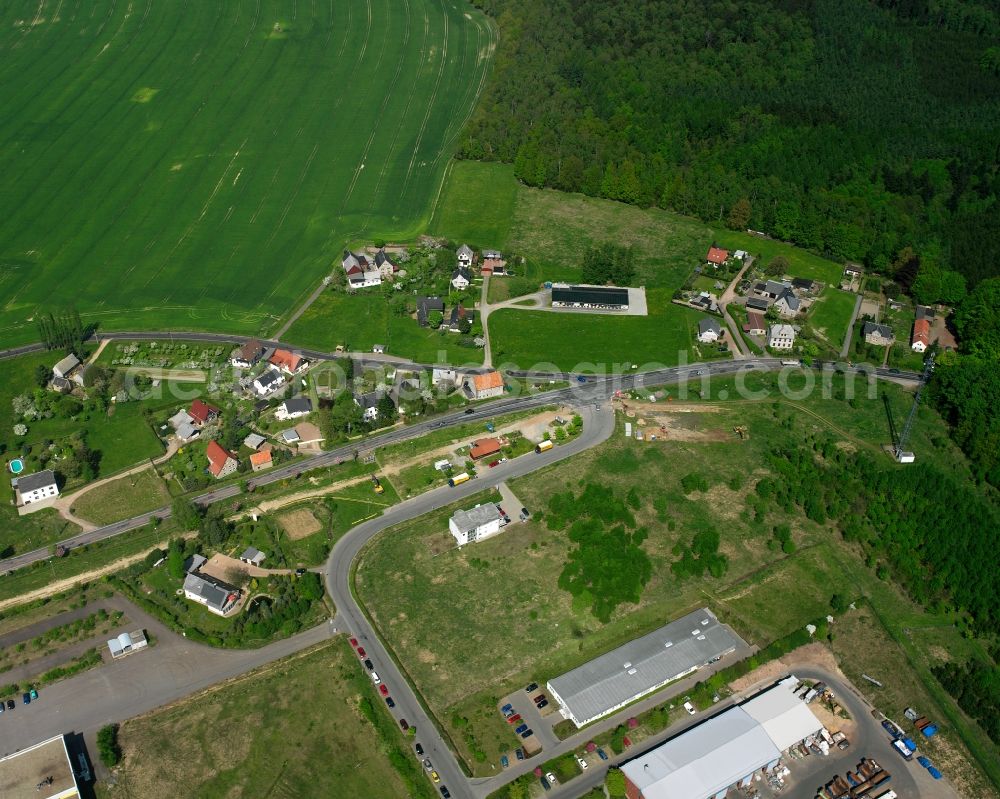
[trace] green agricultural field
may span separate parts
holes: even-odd
[[[454,161],[449,168],[429,231],[430,235],[447,237],[456,244],[466,242],[475,249],[490,248],[502,248],[506,246],[519,189],[511,165],[490,162]]]
[[[814,330],[826,338],[832,348],[839,352],[850,323],[857,297],[856,295],[828,286],[809,310],[809,320]]]
[[[837,563],[855,557],[828,528],[797,512],[787,515],[796,552],[784,554],[772,538],[771,525],[785,520],[769,513],[766,523],[756,523],[747,503],[755,467],[774,446],[795,445],[808,435],[831,436],[843,447],[877,450],[890,436],[881,397],[847,401],[821,397],[775,402],[775,394],[756,401],[714,399],[735,394],[735,380],[710,382],[705,400],[676,398],[674,402],[641,407],[647,425],[660,425],[658,414],[665,414],[670,431],[656,442],[625,440],[621,428],[605,445],[510,484],[517,498],[536,513],[532,523],[514,523],[502,535],[458,551],[447,531],[448,508],[402,525],[376,539],[364,553],[357,570],[358,593],[432,709],[476,774],[483,774],[515,742],[494,708],[495,700],[521,683],[546,680],[707,601],[751,642],[763,645],[824,612],[838,579]],[[556,585],[571,544],[564,529],[548,529],[544,518],[553,492],[578,491],[589,482],[612,486],[621,498],[633,488],[637,522],[649,531],[642,547],[653,562],[652,576],[638,604],[620,606],[605,625]],[[675,545],[716,529],[729,564],[725,576],[679,579],[670,571]],[[943,423],[931,410],[922,409],[915,430],[914,447],[943,465],[963,469],[961,456],[948,440]],[[913,395],[880,382],[896,415],[907,411]],[[776,376],[756,374],[747,379],[748,389],[775,391]],[[684,491],[681,480],[694,471],[707,479],[707,490]],[[787,603],[787,592],[770,590],[776,585],[794,586],[801,602]],[[743,441],[733,433],[734,425],[747,425],[750,440]],[[858,563],[857,580],[875,581],[874,575]],[[453,684],[460,678],[466,691],[456,696]]]
[[[393,731],[383,705],[344,641],[336,640],[254,671],[229,683],[123,724],[119,737],[125,756],[115,784],[102,792],[109,799],[138,797],[166,799],[181,795],[195,799],[228,796],[273,796],[277,797],[358,796],[389,799],[402,796],[429,797],[436,792],[397,731]],[[380,725],[376,730],[364,717],[358,704],[368,700]],[[216,730],[227,728],[226,745],[220,747]]]
[[[0,106],[0,169],[6,177],[0,197],[0,345],[37,339],[33,316],[48,307],[75,304],[84,320],[109,328],[201,329],[237,333],[269,333],[326,276],[346,242],[362,236],[401,237],[416,235],[428,222],[447,162],[489,72],[497,33],[487,18],[467,3],[442,4],[431,0],[346,0],[337,3],[251,2],[181,4],[100,0],[41,8],[29,0],[12,0],[0,9]]]

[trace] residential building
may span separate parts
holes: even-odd
[[[626,795],[631,799],[719,799],[728,795],[731,788],[749,788],[758,773],[762,775],[779,768],[782,755],[794,746],[819,733],[823,728],[822,723],[792,691],[799,681],[791,676],[740,705],[732,707],[685,731],[622,765],[626,781]]]
[[[813,280],[805,278],[797,277],[791,281],[793,289],[809,292],[813,291],[815,284]]]
[[[870,321],[864,323],[862,330],[862,334],[866,343],[877,346],[887,346],[893,343],[894,339],[894,333],[890,326],[875,323]]]
[[[502,376],[497,370],[484,374],[470,375],[465,378],[464,385],[466,391],[472,399],[480,400],[503,395],[504,385]]]
[[[218,417],[220,410],[216,407],[206,403],[200,399],[194,399],[188,413],[191,419],[192,423],[200,426],[212,421]]]
[[[279,436],[282,442],[289,446],[297,444],[300,440],[299,434],[295,428],[290,428],[281,432]]]
[[[697,337],[698,341],[702,343],[712,343],[717,341],[723,332],[720,323],[715,319],[706,317],[700,320],[698,327],[699,331]]]
[[[911,349],[915,352],[922,353],[926,351],[930,345],[931,335],[931,326],[930,321],[926,318],[919,318],[914,322],[911,343]]]
[[[185,422],[176,428],[176,437],[180,442],[185,443],[200,437],[201,430],[193,424],[189,422]]]
[[[503,259],[502,252],[495,250],[484,250],[482,253],[482,259],[481,272],[484,274],[494,274],[501,275],[506,273],[505,269],[506,263]]]
[[[217,479],[221,479],[230,475],[237,471],[238,464],[237,460],[219,444],[214,440],[209,442],[206,452],[206,456],[209,462],[209,472]]]
[[[289,375],[295,375],[307,368],[309,362],[300,355],[284,349],[276,349],[269,359],[270,364],[278,368],[282,371]]]
[[[713,245],[709,250],[706,257],[706,261],[716,267],[723,264],[728,260],[729,252],[726,250]]]
[[[251,546],[252,547],[247,547],[239,557],[239,560],[249,565],[260,567],[266,557],[265,553]]]
[[[699,295],[691,300],[691,304],[708,311],[717,312],[718,310],[717,298],[706,291],[702,291]]]
[[[461,509],[455,512],[449,521],[449,530],[455,538],[459,546],[487,538],[498,533],[501,527],[501,516],[496,506],[492,503],[480,504],[467,511]]]
[[[239,368],[250,368],[260,361],[264,354],[265,350],[259,340],[251,338],[233,352],[230,359],[233,366]]]
[[[773,324],[769,329],[767,336],[768,346],[774,349],[791,350],[794,344],[795,338],[795,330],[791,325],[785,324]]]
[[[346,249],[343,254],[342,264],[347,280],[348,288],[355,289],[381,285],[382,277],[378,267],[363,254],[354,253]]]
[[[763,336],[766,331],[766,323],[763,315],[752,311],[747,311],[747,322],[744,326],[744,331],[751,335],[758,336]]]
[[[50,382],[49,387],[53,390],[63,394],[71,392],[73,385],[71,381],[63,377],[53,376]]]
[[[740,250],[736,250],[733,254],[734,258],[741,261],[745,259],[747,255],[746,251]]]
[[[457,262],[464,267],[471,267],[474,261],[474,252],[468,245],[463,243],[456,252]]]
[[[468,320],[470,327],[473,321],[474,312],[465,308],[463,304],[461,302],[452,308],[448,325],[448,331],[460,334],[463,320]]]
[[[766,282],[755,284],[755,289],[762,295],[767,298],[772,300],[776,300],[780,297],[790,288],[790,284],[786,282],[781,282],[768,279]]]
[[[208,574],[193,570],[186,575],[183,585],[183,590],[185,597],[204,606],[211,612],[220,616],[224,616],[236,607],[241,595],[240,589]]]
[[[250,463],[253,472],[259,472],[273,467],[273,458],[271,450],[255,452],[250,456]]]
[[[192,425],[195,421],[193,417],[185,410],[181,409],[174,415],[168,419],[168,424],[176,430],[185,425]]]
[[[491,249],[487,249],[482,251],[482,256],[484,260],[488,259],[497,261],[502,260],[503,257],[501,251]]]
[[[281,388],[285,383],[285,378],[277,368],[269,367],[254,379],[253,386],[256,393],[260,396],[266,396]]]
[[[377,269],[382,280],[390,280],[395,274],[399,272],[399,267],[386,252],[384,248],[380,248],[376,253],[374,262]]]
[[[243,445],[250,449],[255,451],[258,450],[265,441],[265,437],[256,433],[251,433],[243,440]]]
[[[745,302],[748,312],[752,310],[762,312],[766,312],[769,307],[769,302],[765,299],[758,297],[749,297]]]
[[[438,386],[444,384],[458,385],[459,380],[459,374],[455,369],[437,368],[433,368],[432,373],[432,386]]]
[[[475,460],[499,454],[501,451],[501,442],[496,438],[484,438],[472,442],[470,449],[470,458]]]
[[[71,760],[64,735],[61,734],[32,745],[26,746],[0,758],[0,794],[6,799],[79,799],[81,795],[76,777],[77,771],[76,764]],[[87,764],[84,759],[81,763],[81,779],[86,781],[92,778]],[[5,722],[8,727],[14,722]],[[9,743],[8,748],[14,749],[13,745]]]
[[[17,477],[12,482],[15,492],[16,505],[19,507],[53,499],[59,496],[59,491],[55,473],[50,468],[36,473]]]
[[[374,344],[371,351],[375,354],[385,354],[386,350],[386,345],[382,344]]]
[[[466,289],[470,285],[472,276],[469,268],[465,266],[460,266],[453,270],[451,278],[451,284],[455,289],[460,291]]]
[[[730,629],[721,623],[709,609],[702,608],[602,655],[548,682],[547,687],[551,696],[559,705],[562,716],[580,727],[615,711],[669,683],[696,672],[701,668],[736,650],[744,642]]]
[[[80,362],[76,355],[70,353],[54,365],[52,372],[54,376],[60,378],[68,379],[74,371],[80,366]]]
[[[429,324],[428,320],[429,314],[436,311],[443,314],[444,308],[444,304],[441,298],[436,296],[426,297],[427,296],[418,298],[417,303],[417,320],[419,325],[425,327]]]
[[[284,401],[275,411],[275,417],[279,420],[283,421],[302,417],[311,413],[313,409],[311,399],[304,397],[296,397]]]
[[[862,269],[859,265],[853,264],[846,264],[844,271],[844,275],[851,278],[859,276],[862,274]]]
[[[113,659],[119,659],[135,651],[145,648],[148,643],[144,630],[138,630],[130,633],[124,632],[120,634],[115,638],[109,639],[107,643],[110,653]]]
[[[385,394],[381,391],[372,391],[360,395],[354,394],[354,402],[362,409],[364,421],[373,422],[378,419],[378,404]]]
[[[801,300],[796,296],[791,288],[787,288],[774,302],[774,306],[782,317],[791,317],[796,315],[799,311],[801,307]]]
[[[627,288],[606,286],[554,284],[551,290],[552,308],[573,308],[615,310],[627,310],[629,306],[629,293]]]

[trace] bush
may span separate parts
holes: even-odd
[[[682,478],[681,484],[685,494],[689,494],[696,491],[703,492],[707,491],[710,486],[706,478],[699,473],[693,472]]]
[[[122,757],[122,752],[118,740],[119,724],[110,724],[100,729],[97,736],[97,743],[99,755],[102,762],[107,768],[112,768],[120,762]]]

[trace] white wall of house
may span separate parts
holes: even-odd
[[[23,506],[29,504],[59,496],[59,491],[55,483],[26,492],[20,494]]]
[[[449,519],[449,530],[455,538],[459,546],[475,541],[482,540],[500,532],[500,518],[478,526],[472,530],[467,532],[460,529],[456,524],[454,519]]]

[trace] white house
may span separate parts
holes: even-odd
[[[778,297],[774,302],[774,306],[782,317],[791,317],[796,315],[799,311],[801,307],[801,300],[796,296],[791,288],[786,288]]]
[[[702,343],[711,343],[717,341],[722,333],[721,327],[717,320],[706,317],[699,321],[699,331],[697,337],[698,341]]]
[[[382,276],[378,267],[363,254],[357,254],[345,249],[341,263],[347,279],[348,286],[353,289],[362,288],[381,284]]]
[[[432,385],[437,386],[444,383],[448,383],[453,385],[459,383],[459,375],[457,371],[453,369],[433,368],[432,373]]]
[[[256,364],[264,355],[265,349],[257,339],[249,339],[240,347],[232,352],[230,360],[233,366],[239,368],[250,368]]]
[[[375,391],[363,394],[354,396],[354,401],[362,410],[365,421],[372,422],[376,421],[378,417],[378,404],[384,395],[384,392]]]
[[[471,272],[467,266],[459,266],[453,271],[451,281],[452,286],[458,290],[464,290],[471,284]]]
[[[457,510],[449,521],[449,530],[455,538],[459,546],[478,540],[482,540],[498,533],[501,526],[501,517],[498,510],[494,504],[488,503],[483,505],[479,505],[469,510]]]
[[[768,346],[774,349],[782,349],[791,350],[794,344],[795,336],[795,331],[792,325],[784,324],[775,324],[770,327],[768,333]]]
[[[390,257],[385,251],[383,247],[376,252],[375,259],[375,268],[377,269],[382,280],[389,280],[399,271],[399,267]]]
[[[257,394],[262,397],[266,396],[279,389],[285,384],[285,378],[277,368],[271,367],[264,371],[254,379],[253,384],[254,389]]]
[[[17,478],[15,487],[18,506],[23,506],[54,498],[59,496],[59,491],[54,472],[50,470],[43,471]]]
[[[186,598],[203,605],[211,612],[220,616],[224,616],[238,604],[241,593],[239,589],[207,574],[191,570],[186,576],[183,585],[183,591]]]
[[[469,267],[472,265],[474,258],[474,252],[468,245],[463,243],[456,252],[457,259],[459,264],[465,267]]]
[[[925,318],[919,318],[914,322],[911,343],[911,348],[913,352],[924,353],[930,345],[931,327],[929,320]]]
[[[276,410],[275,415],[277,419],[283,421],[302,417],[307,415],[312,412],[312,404],[310,399],[303,397],[297,397],[284,401]]]

